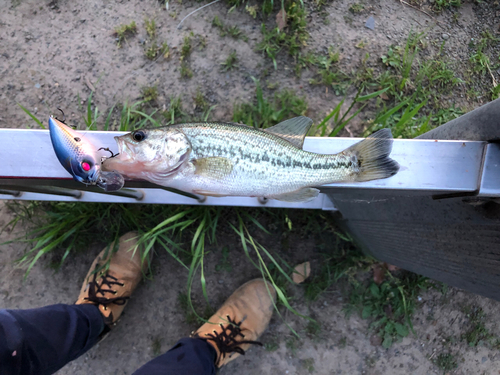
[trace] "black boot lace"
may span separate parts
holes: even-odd
[[[118,283],[118,279],[106,273],[100,275],[100,285],[97,281],[97,271],[93,276],[93,280],[89,282],[88,287],[89,288],[88,295],[85,299],[89,301],[97,303],[105,306],[113,303],[117,305],[124,305],[129,298],[128,296],[125,296],[113,298],[100,297],[96,294],[100,294],[104,296],[105,293],[110,293],[114,295],[118,292],[112,289],[112,285],[117,285],[123,288],[124,284],[119,282]],[[110,289],[104,289],[105,286]]]
[[[233,353],[237,353],[241,355],[245,355],[245,351],[239,346],[243,344],[251,344],[263,346],[262,342],[246,340],[238,340],[236,339],[240,337],[243,339],[246,337],[241,333],[242,329],[240,327],[243,321],[236,323],[236,321],[231,319],[230,316],[226,316],[228,323],[226,326],[219,324],[222,330],[219,334],[215,329],[212,334],[205,334],[205,337],[202,337],[197,334],[194,336],[206,341],[209,340],[215,343],[220,354],[216,362],[217,366],[225,358],[227,354]]]

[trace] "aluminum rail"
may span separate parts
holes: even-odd
[[[388,179],[357,183],[342,183],[320,186],[321,193],[315,200],[305,203],[293,203],[244,197],[197,197],[181,195],[145,181],[126,181],[125,189],[111,194],[95,187],[87,187],[73,180],[56,158],[47,130],[0,129],[1,155],[0,174],[0,199],[48,200],[61,201],[141,203],[272,207],[283,207],[334,210],[335,208],[327,195],[349,191],[379,193],[408,196],[414,195],[439,197],[476,195],[500,197],[500,168],[498,164],[500,150],[499,145],[476,141],[395,140],[391,156],[402,166],[398,174]],[[304,150],[325,154],[339,152],[361,140],[354,138],[333,138],[305,137]],[[95,132],[83,133],[97,147],[107,147],[114,152],[118,152],[114,136],[126,134],[122,132]],[[103,156],[110,155],[103,150]]]

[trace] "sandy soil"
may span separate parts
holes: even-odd
[[[218,3],[187,19],[180,30],[176,28],[181,19],[201,4],[193,1],[171,2],[168,12],[155,0],[91,0],[83,2],[35,0],[0,0],[0,127],[32,127],[36,126],[16,104],[21,104],[44,120],[59,107],[64,109],[70,124],[81,125],[82,105],[92,88],[96,89],[93,102],[104,113],[116,103],[138,100],[142,87],[158,85],[160,105],[168,105],[169,97],[181,95],[187,110],[194,107],[193,97],[200,89],[215,108],[212,119],[231,120],[234,103],[249,100],[254,96],[253,76],[306,96],[309,103],[307,115],[316,120],[321,118],[341,100],[331,90],[307,84],[311,74],[306,71],[300,79],[296,78],[289,57],[279,57],[279,69],[275,71],[270,60],[254,49],[261,39],[260,22],[239,9],[228,14],[228,5]],[[333,286],[313,304],[305,304],[301,289],[292,290],[293,302],[299,311],[312,316],[322,324],[321,332],[312,338],[305,333],[306,322],[288,313],[284,319],[302,335],[300,341],[294,338],[282,320],[275,316],[262,341],[277,344],[277,351],[254,348],[243,358],[230,364],[221,374],[346,374],[442,374],[433,361],[440,353],[451,353],[458,357],[459,366],[452,374],[500,374],[500,354],[486,346],[469,347],[460,338],[469,323],[464,311],[464,306],[479,306],[484,310],[486,327],[495,335],[500,335],[498,302],[451,288],[444,298],[438,290],[422,293],[414,323],[416,335],[412,334],[386,351],[372,339],[367,322],[356,315],[345,317],[342,288]],[[367,51],[374,57],[368,63],[378,69],[378,57],[387,51],[388,46],[406,39],[409,29],[428,30],[429,54],[446,39],[445,52],[458,66],[468,59],[468,42],[480,34],[483,27],[496,28],[500,21],[497,2],[478,5],[466,3],[460,8],[457,22],[447,10],[437,17],[439,25],[435,26],[432,18],[397,1],[389,0],[365,1],[366,11],[355,15],[348,11],[352,1],[336,0],[325,7],[327,25],[320,13],[312,11],[308,17],[310,37],[307,48],[322,51],[332,44],[341,48],[344,69],[358,66]],[[196,327],[188,324],[176,296],[184,289],[187,275],[162,251],[155,257],[154,279],[140,286],[115,331],[108,338],[79,359],[60,370],[58,374],[129,374],[156,355],[153,343],[161,339],[161,350],[165,351],[179,338],[188,334]],[[90,251],[66,262],[58,273],[53,273],[47,260],[42,260],[33,270],[27,280],[23,282],[23,271],[14,268],[13,263],[23,252],[23,244],[9,244],[0,248],[0,308],[30,308],[55,303],[74,303],[88,266],[103,244],[96,244]],[[216,272],[217,257],[209,253],[206,266],[209,291],[214,306],[222,302],[240,284],[258,275],[257,271],[241,260],[240,248],[235,245],[231,255],[232,272]],[[158,26],[158,39],[168,43],[172,51],[170,59],[146,60],[143,46],[149,42],[143,25],[145,17],[154,18]],[[196,45],[188,61],[194,74],[193,79],[180,79],[179,51],[183,38],[191,32],[206,38],[206,48]],[[248,38],[248,42],[221,36],[210,23],[216,14],[228,25],[238,25]],[[130,38],[119,50],[112,34],[115,26],[137,21],[139,34]],[[309,241],[298,238],[292,261],[305,261],[316,246]],[[468,101],[464,87],[446,99],[470,110],[488,99]],[[238,69],[227,73],[221,71],[220,64],[233,49],[240,58]],[[0,218],[1,227],[11,219],[11,214],[3,206]],[[366,29],[363,24],[370,15],[376,19],[376,30]],[[16,233],[3,232],[0,237],[1,242],[14,238]],[[361,40],[367,41],[363,50],[354,47]],[[226,244],[237,244],[228,233]],[[20,233],[26,228],[17,227],[15,232]]]

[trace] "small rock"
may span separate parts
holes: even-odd
[[[375,21],[374,17],[370,16],[367,20],[365,24],[365,27],[370,29],[373,30],[375,29]]]
[[[481,359],[482,363],[484,363],[488,360],[487,357],[482,357],[482,361]]]
[[[225,282],[221,279],[219,279],[218,282],[219,284],[223,284]]]
[[[443,33],[442,35],[442,39],[445,40],[449,39],[449,34]]]
[[[294,272],[292,276],[292,279],[295,284],[299,284],[303,282],[309,277],[311,270],[310,266],[310,262],[305,262],[298,265],[294,268]]]
[[[37,82],[34,86],[36,87],[34,88],[39,88],[42,86],[38,83]]]
[[[370,338],[370,344],[373,346],[380,346],[382,343],[382,337],[378,335],[372,335]]]

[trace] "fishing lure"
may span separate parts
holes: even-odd
[[[53,117],[49,117],[49,129],[51,141],[56,155],[61,164],[73,177],[77,181],[87,185],[97,186],[102,189],[108,192],[120,190],[124,184],[124,179],[122,175],[114,171],[101,171],[101,157],[98,152],[99,151],[89,140],[79,133]]]

